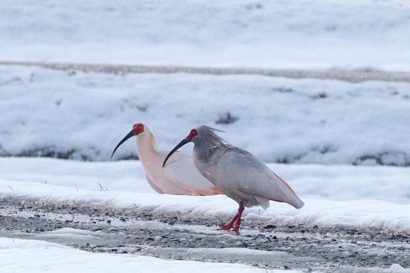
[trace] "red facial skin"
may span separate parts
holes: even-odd
[[[189,134],[188,137],[189,141],[193,141],[191,140],[198,135],[198,131],[197,133],[196,129],[192,129]]]
[[[140,123],[137,123],[133,125],[133,129],[134,135],[137,135],[143,132],[144,132],[144,125]]]

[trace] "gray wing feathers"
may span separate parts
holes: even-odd
[[[223,173],[229,172],[230,176],[233,180],[229,182],[231,188],[235,183],[240,188],[236,189],[247,195],[280,202],[285,202],[297,208],[301,208],[304,204],[303,202],[286,182],[268,168],[264,163],[260,161],[251,154],[241,149],[235,147],[224,153],[220,160],[222,160],[224,168]],[[222,180],[229,177],[218,177]]]

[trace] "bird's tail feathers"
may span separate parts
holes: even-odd
[[[274,174],[277,179],[282,182],[284,186],[288,189],[290,194],[286,194],[286,200],[285,202],[293,206],[298,209],[302,208],[304,206],[304,202],[299,198],[293,190],[287,183],[287,182],[282,179],[282,178],[275,174]]]

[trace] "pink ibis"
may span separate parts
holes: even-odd
[[[165,194],[186,195],[213,195],[222,193],[218,189],[197,171],[193,164],[192,158],[182,153],[176,154],[170,161],[164,169],[162,164],[167,152],[157,151],[155,138],[148,127],[141,123],[136,123],[133,127],[131,131],[120,141],[113,151],[111,157],[112,158],[118,147],[131,137],[136,136],[137,152],[144,169],[147,182],[156,192]]]
[[[246,207],[251,207],[259,205],[265,209],[269,207],[269,200],[287,203],[299,209],[304,205],[303,201],[299,198],[289,185],[262,162],[250,153],[240,148],[231,145],[227,143],[214,132],[218,130],[205,126],[201,126],[190,131],[189,135],[173,148],[165,158],[163,165],[165,165],[169,157],[181,147],[190,142],[194,142],[193,155],[193,160],[196,167],[200,173],[204,176],[226,195],[238,203],[239,207],[237,214],[232,220],[220,228],[222,230],[231,230],[238,233],[240,226],[242,213]]]

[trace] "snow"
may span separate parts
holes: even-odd
[[[410,113],[408,90],[410,83],[366,82],[357,84],[328,80],[301,80],[252,76],[216,76],[177,74],[169,75],[150,74],[138,75],[121,75],[65,72],[36,68],[15,67],[0,67],[0,107],[2,111],[0,122],[0,155],[43,155],[48,154],[68,157],[73,159],[108,160],[113,148],[130,130],[135,122],[144,122],[156,136],[159,147],[168,151],[186,135],[191,128],[204,124],[226,131],[220,135],[232,144],[248,150],[264,161],[273,162],[339,164],[376,164],[405,166],[410,164],[410,128],[407,121]],[[115,159],[136,156],[135,145],[131,140],[118,150]],[[229,112],[237,120],[230,124],[217,124],[218,120]],[[186,152],[190,153],[191,146],[187,145]]]
[[[328,1],[320,0],[289,1],[285,0],[269,2],[258,0],[224,1],[139,1],[122,0],[113,2],[109,0],[98,1],[64,0],[57,3],[51,0],[41,1],[28,0],[22,1],[2,0],[0,12],[0,59],[15,60],[114,63],[171,64],[209,66],[286,67],[329,68],[340,67],[362,69],[384,69],[409,70],[410,58],[410,33],[409,2],[402,0],[387,0],[383,1],[365,0]]]
[[[296,273],[301,271],[267,270],[243,265],[222,263],[206,263],[190,261],[165,260],[151,257],[139,256],[110,254],[106,253],[93,253],[70,248],[57,244],[40,241],[5,238],[0,238],[0,267],[2,273],[13,273],[17,272],[22,273],[28,272],[33,273],[42,273],[51,272],[70,273],[75,272],[79,273],[98,272],[104,273],[129,272],[159,272],[170,273],[174,272],[181,273],[195,270],[195,272],[222,272],[229,273],[233,272],[240,273],[266,272],[273,273]]]
[[[253,153],[290,184],[306,203],[301,211],[274,201],[266,212],[260,208],[245,209],[244,220],[259,220],[278,225],[335,226],[370,227],[410,233],[410,169],[393,166],[410,166],[409,83],[372,81],[353,83],[332,80],[292,79],[240,75],[222,76],[179,74],[103,74],[53,70],[35,67],[0,65],[0,196],[24,196],[52,202],[84,203],[92,205],[159,212],[183,212],[198,218],[229,218],[237,209],[235,202],[223,195],[203,197],[161,195],[154,192],[145,181],[143,169],[139,161],[110,161],[109,156],[114,147],[136,122],[144,122],[157,137],[159,147],[168,151],[194,127],[204,124],[226,131],[222,136],[228,141]],[[310,0],[296,1],[280,0],[198,1],[180,0],[160,1],[102,0],[22,1],[2,0],[0,6],[0,61],[66,62],[73,63],[164,65],[211,67],[277,68],[371,71],[387,70],[410,71],[410,3],[403,0]],[[5,238],[0,238],[0,272],[188,272],[281,272],[277,270],[264,270],[242,265],[163,260],[150,257],[86,252],[47,242]],[[135,141],[128,141],[117,152],[115,160],[136,156]],[[52,232],[57,236],[89,236],[85,233],[64,229]],[[67,157],[73,161],[39,158],[17,158],[11,156],[38,156]],[[229,124],[217,123],[229,113],[236,121]],[[201,232],[217,232],[214,227],[201,227]],[[399,265],[392,265],[390,271],[405,272]],[[293,165],[275,164],[271,162],[299,163]]]
[[[309,226],[316,225],[330,227],[337,226],[372,227],[390,230],[410,232],[410,221],[408,214],[410,207],[410,185],[408,181],[410,170],[406,168],[392,167],[375,167],[367,166],[359,167],[338,165],[334,166],[308,165],[290,165],[270,164],[269,166],[289,183],[305,202],[305,206],[299,211],[286,204],[271,202],[270,208],[265,211],[258,207],[245,210],[244,219],[262,220],[279,226],[290,224],[294,225],[303,224]],[[151,190],[144,179],[142,165],[138,162],[125,161],[115,162],[81,162],[39,158],[2,158],[0,162],[0,195],[26,196],[40,198],[44,200],[87,203],[100,206],[119,207],[157,212],[184,212],[193,217],[207,218],[218,217],[228,218],[234,214],[237,208],[235,203],[224,195],[203,197],[187,196],[159,195]]]

